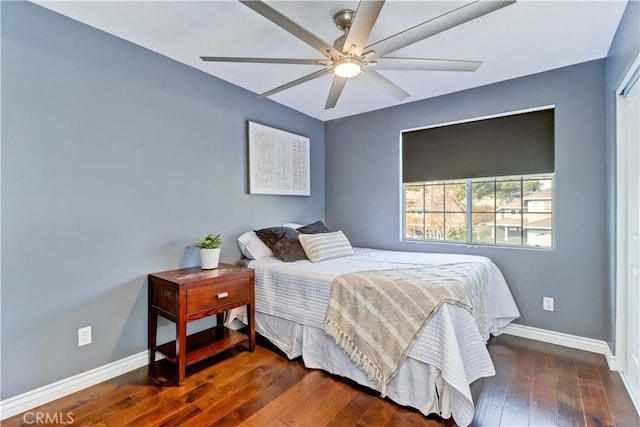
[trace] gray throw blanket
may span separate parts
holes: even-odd
[[[325,319],[325,331],[367,375],[378,387],[384,398],[387,386],[396,374],[424,327],[443,303],[455,304],[472,311],[472,299],[468,295],[470,281],[476,289],[484,287],[487,271],[481,263],[460,263],[416,268],[356,272],[338,276],[333,281],[329,304]]]

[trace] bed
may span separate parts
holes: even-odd
[[[470,425],[474,415],[474,405],[469,385],[477,379],[494,375],[495,371],[486,346],[490,334],[497,335],[513,320],[519,317],[519,312],[504,277],[496,265],[488,258],[469,255],[422,253],[353,248],[351,255],[315,262],[305,259],[285,263],[274,256],[259,256],[252,260],[244,260],[244,264],[255,270],[256,330],[291,358],[302,357],[305,366],[347,378],[381,392],[381,387],[359,368],[324,330],[325,319],[333,282],[336,277],[353,272],[408,269],[456,264],[480,266],[485,272],[482,282],[482,298],[474,297],[475,315],[463,307],[453,304],[442,304],[427,322],[397,373],[384,389],[384,395],[399,404],[413,407],[426,415],[434,413],[444,418],[452,417],[458,425]],[[246,313],[240,308],[229,313],[228,321],[238,319],[246,322]],[[477,320],[484,316],[483,323]]]

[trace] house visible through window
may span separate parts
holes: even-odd
[[[553,247],[553,174],[545,175],[437,181],[404,184],[404,239],[413,240],[443,241],[480,244],[540,247],[549,248]]]

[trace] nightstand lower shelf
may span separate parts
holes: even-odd
[[[248,348],[250,347],[250,337],[243,333],[228,328],[223,326],[218,326],[186,336],[186,350],[185,365],[187,366],[205,359],[228,349],[245,343]],[[163,355],[171,362],[177,363],[176,350],[176,340],[156,346],[155,350]]]
[[[187,354],[185,358],[185,365],[190,365],[238,345],[246,343],[248,349],[250,345],[249,340],[249,336],[224,326],[216,326],[187,336]],[[170,341],[156,347],[156,351],[164,356],[173,363],[177,363],[176,350],[176,341]]]

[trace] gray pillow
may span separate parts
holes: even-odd
[[[330,232],[330,231],[321,220],[320,222],[320,220],[313,223],[297,228],[297,231],[304,234],[309,234],[326,233]]]

